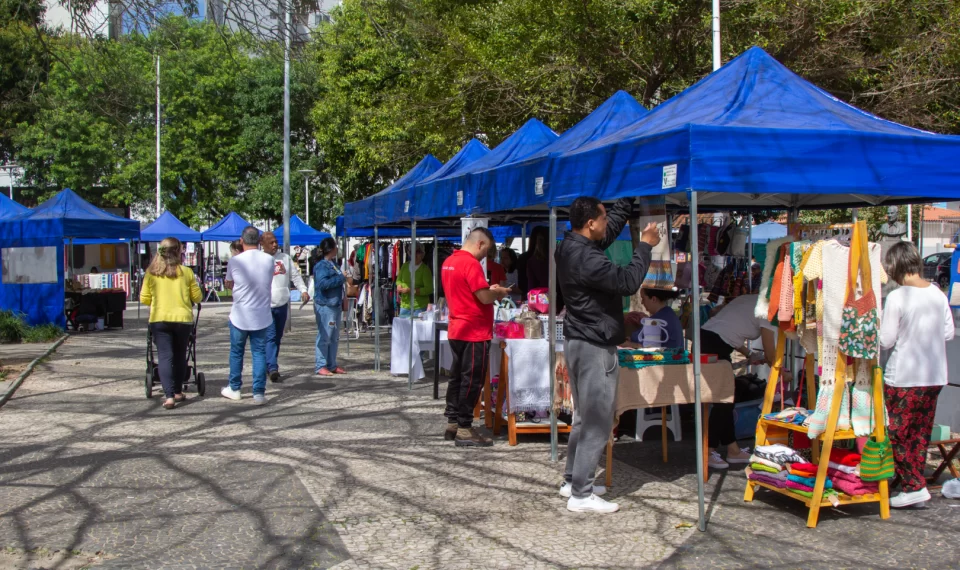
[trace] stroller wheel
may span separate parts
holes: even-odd
[[[196,378],[197,392],[200,397],[204,396],[205,392],[205,378],[204,373],[200,372],[196,374]]]
[[[155,368],[146,373],[144,385],[145,389],[145,395],[147,399],[152,398],[153,394],[153,382],[154,376],[157,372]]]

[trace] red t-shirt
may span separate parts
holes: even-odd
[[[443,264],[441,270],[441,278],[449,310],[448,338],[452,340],[479,342],[491,340],[494,320],[493,306],[480,303],[474,292],[489,288],[481,263],[469,252],[457,250]]]
[[[489,270],[490,280],[489,279],[490,284],[500,284],[506,280],[506,274],[502,265],[488,259],[487,264]]]

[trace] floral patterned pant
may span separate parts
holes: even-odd
[[[889,418],[889,436],[893,450],[896,467],[896,474],[901,478],[903,491],[910,492],[921,490],[926,486],[924,471],[933,424],[938,396],[943,386],[900,388],[885,386],[884,391],[886,405]]]

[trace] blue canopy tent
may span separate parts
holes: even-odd
[[[765,243],[772,239],[778,239],[786,236],[789,229],[785,226],[775,222],[769,221],[752,227],[751,232],[751,240],[755,243]]]
[[[960,137],[937,135],[884,120],[842,102],[791,72],[761,49],[754,47],[626,128],[579,149],[552,159],[546,195],[551,206],[565,206],[584,193],[607,201],[622,197],[667,195],[674,204],[686,205],[688,191],[697,190],[699,206],[714,208],[772,208],[791,209],[875,205],[881,203],[916,202],[955,199],[959,168]]]
[[[56,279],[30,283],[30,276],[21,276],[28,282],[0,283],[0,308],[23,313],[28,323],[33,325],[49,323],[65,326],[64,304],[65,256],[65,243],[77,239],[125,239],[134,240],[139,238],[139,222],[104,212],[85,201],[68,188],[33,209],[0,220],[0,243],[4,243],[4,248],[54,248],[51,254],[56,263]]]
[[[15,216],[23,213],[29,211],[29,208],[25,207],[4,195],[0,193],[0,219],[3,219]]]
[[[158,242],[167,237],[173,237],[185,243],[201,242],[201,233],[190,228],[181,222],[178,218],[168,211],[165,211],[153,222],[141,230],[140,235],[140,241],[147,242]]]
[[[415,220],[424,220],[447,218],[455,218],[486,210],[483,204],[478,204],[478,194],[471,185],[475,174],[484,173],[510,163],[520,160],[545,147],[557,139],[558,135],[537,119],[530,119],[519,129],[486,155],[450,174],[439,176],[439,172],[430,179],[426,180],[415,186],[416,197],[413,206]]]
[[[331,234],[317,230],[308,225],[296,215],[290,217],[290,239],[293,246],[319,245],[321,241],[328,237],[332,237]],[[277,239],[279,246],[283,248],[283,236],[284,228],[282,224],[272,231]]]
[[[472,175],[470,185],[471,190],[478,193],[477,203],[483,206],[487,212],[509,212],[543,204],[545,191],[549,188],[549,180],[545,180],[550,158],[582,147],[637,121],[649,112],[626,92],[621,90],[617,92],[586,117],[565,132],[557,139],[542,149],[523,159]]]
[[[243,230],[251,224],[234,212],[230,212],[214,226],[205,231],[201,232],[201,241],[216,241],[231,242],[240,238]]]
[[[375,220],[375,214],[377,210],[377,200],[390,200],[393,195],[406,195],[408,189],[414,185],[432,174],[442,167],[442,163],[432,155],[428,154],[416,165],[400,178],[385,189],[374,195],[358,201],[346,204],[343,218],[347,226],[352,229],[373,227]],[[398,198],[403,201],[409,198]]]
[[[386,189],[373,196],[373,209],[375,224],[389,223],[394,212],[402,212],[401,218],[408,218],[411,201],[413,197],[413,186],[435,173],[443,167],[442,163],[432,155],[428,154],[416,166]],[[369,211],[367,217],[369,221]]]

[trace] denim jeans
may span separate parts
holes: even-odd
[[[289,304],[271,309],[273,320],[273,324],[267,327],[266,342],[266,365],[268,373],[279,370],[278,359],[281,341],[288,316]]]
[[[240,391],[242,384],[242,374],[244,354],[248,337],[250,342],[253,365],[253,384],[252,388],[253,394],[265,394],[266,382],[266,340],[268,327],[257,331],[248,331],[240,330],[230,323],[230,365],[229,386],[236,391]]]
[[[317,371],[325,367],[332,372],[337,366],[336,358],[339,339],[339,329],[342,312],[340,306],[333,306],[315,305],[315,314],[318,330],[315,349],[315,367]]]

